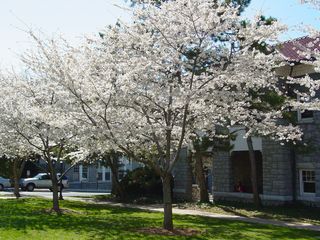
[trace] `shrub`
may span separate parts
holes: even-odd
[[[147,167],[142,167],[144,168],[138,168],[131,171],[127,173],[127,175],[122,179],[121,183],[124,189],[124,190],[129,197],[140,197],[149,196],[147,197],[154,196],[162,196],[162,185],[160,177],[156,173],[154,170]]]

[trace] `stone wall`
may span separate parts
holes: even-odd
[[[183,148],[180,154],[179,159],[176,163],[173,170],[174,182],[174,190],[173,188],[174,197],[181,200],[191,201],[192,199],[192,171],[188,158],[188,153],[187,148]]]
[[[305,142],[306,141],[311,147],[304,150],[297,151],[296,157],[297,165],[297,186],[296,190],[297,192],[297,196],[301,198],[305,198],[300,193],[300,184],[299,186],[300,180],[299,171],[303,169],[309,169],[315,171],[316,185],[316,197],[317,197],[316,201],[320,202],[320,158],[319,153],[320,155],[320,112],[314,112],[313,119],[312,121],[303,123],[303,122],[299,124],[303,129]]]
[[[233,184],[232,170],[231,161],[229,152],[219,152],[214,155],[213,160],[212,167],[213,183],[213,187],[212,192],[229,192],[233,191],[233,187],[234,183]]]
[[[316,197],[319,199],[317,199],[319,202],[320,204],[320,160],[318,159],[316,166]]]
[[[292,176],[290,160],[290,149],[286,146],[282,146],[278,143],[274,141],[263,138],[263,148],[262,152],[263,158],[263,194],[267,195],[288,196],[292,196]]]

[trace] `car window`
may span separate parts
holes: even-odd
[[[42,180],[46,180],[50,179],[49,175],[42,175],[40,179]]]
[[[41,179],[41,178],[43,174],[38,174],[35,176],[33,177],[36,178]]]
[[[50,177],[49,175],[45,175],[44,174],[43,179],[47,180],[51,178]]]

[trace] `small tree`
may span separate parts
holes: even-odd
[[[1,167],[0,167],[2,172],[0,174],[2,176],[4,176],[13,180],[14,190],[14,194],[16,198],[20,198],[21,197],[19,189],[19,181],[21,177],[22,172],[24,168],[26,161],[25,157],[17,156],[13,156],[3,155],[0,160]]]
[[[170,188],[170,177],[172,169],[179,156],[182,146],[196,129],[212,130],[213,126],[225,118],[226,113],[232,109],[236,111],[242,107],[245,99],[249,97],[249,91],[251,87],[262,88],[275,81],[275,77],[270,79],[269,68],[261,67],[273,61],[274,56],[261,53],[257,51],[248,51],[253,44],[264,39],[273,39],[279,30],[278,26],[266,26],[259,28],[255,24],[249,25],[244,28],[240,25],[237,9],[212,1],[182,1],[163,2],[160,8],[146,4],[144,9],[135,11],[135,20],[133,26],[117,27],[106,31],[101,46],[102,51],[100,56],[106,59],[103,65],[99,66],[100,79],[107,79],[114,81],[114,106],[119,117],[118,121],[126,120],[121,122],[121,129],[115,129],[123,136],[115,135],[116,139],[120,138],[125,143],[124,147],[134,152],[136,147],[156,152],[155,157],[146,163],[155,168],[162,178],[163,185],[164,219],[164,228],[172,230],[172,206]]]
[[[62,153],[66,145],[75,134],[76,128],[68,121],[69,117],[66,113],[61,112],[57,106],[61,104],[65,98],[59,94],[59,87],[47,81],[41,76],[33,76],[29,78],[12,74],[1,79],[1,95],[2,101],[0,118],[1,134],[1,140],[5,143],[3,146],[7,152],[13,152],[15,157],[19,156],[18,152],[34,152],[39,154],[42,160],[47,163],[52,182],[53,200],[53,211],[60,212],[58,197],[58,180],[56,172],[55,163],[63,160]],[[64,107],[68,106],[64,103]]]

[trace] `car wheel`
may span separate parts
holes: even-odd
[[[4,189],[4,187],[1,183],[0,185],[0,191],[3,191]]]
[[[35,185],[33,184],[29,184],[26,186],[26,190],[31,192],[34,191]]]

